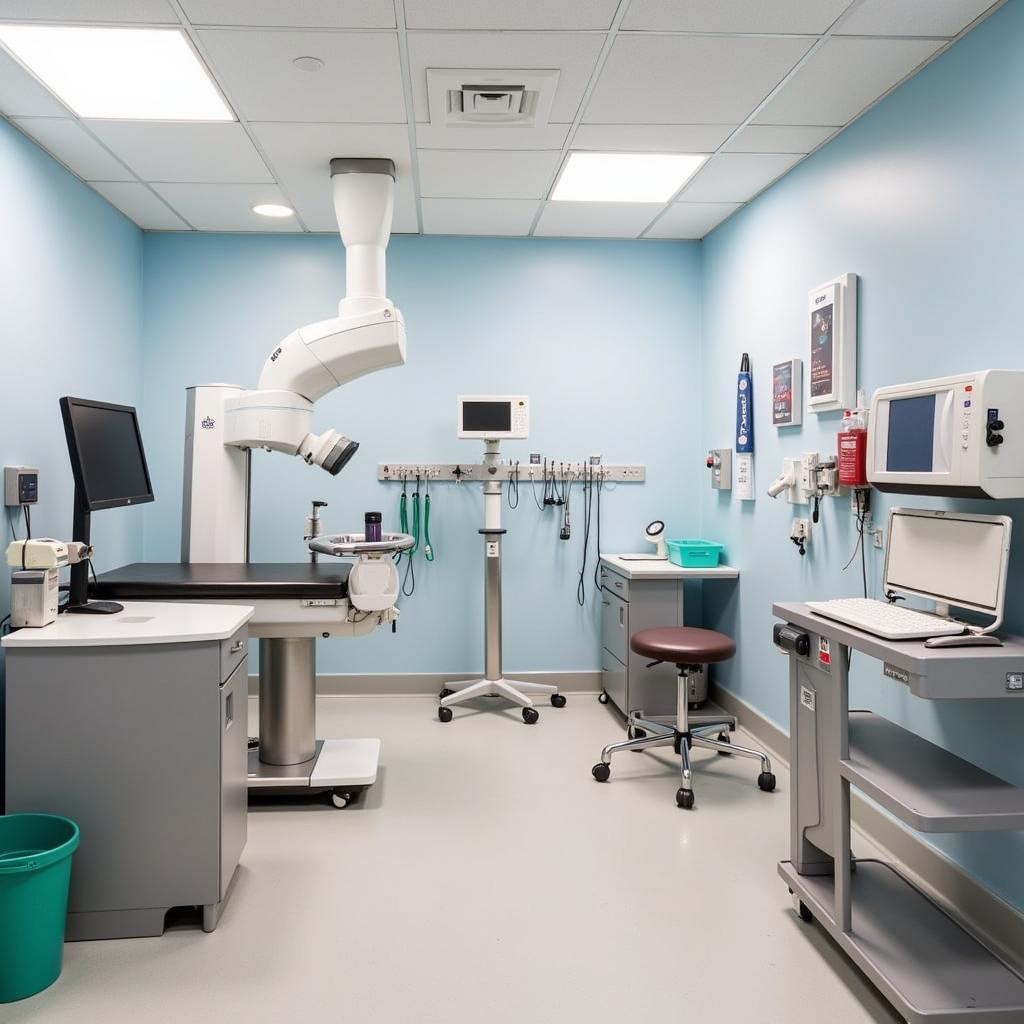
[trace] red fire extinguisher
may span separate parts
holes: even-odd
[[[837,439],[838,445],[838,463],[839,483],[844,486],[856,488],[868,486],[866,473],[867,438],[866,415],[862,409],[846,410]]]

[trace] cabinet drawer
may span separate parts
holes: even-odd
[[[623,714],[627,712],[626,666],[605,649],[601,653],[602,663],[602,686],[611,701]]]
[[[246,658],[247,653],[248,627],[246,623],[233,636],[220,642],[220,674],[222,682],[228,679],[242,660]]]
[[[630,581],[625,577],[606,566],[602,565],[600,569],[600,577],[602,584],[609,592],[622,598],[627,601],[629,600],[630,588]]]
[[[628,605],[626,601],[619,598],[614,594],[606,590],[602,590],[602,645],[619,660],[624,663],[628,661],[628,638],[629,634]]]

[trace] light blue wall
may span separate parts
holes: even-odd
[[[683,383],[699,367],[699,246],[694,243],[633,243],[479,239],[397,236],[388,250],[388,294],[403,311],[408,329],[408,364],[352,382],[317,403],[317,428],[334,426],[362,443],[356,458],[335,478],[282,454],[253,454],[253,548],[255,561],[304,560],[302,531],[311,498],[327,499],[326,527],[333,532],[360,529],[364,510],[383,510],[386,528],[396,529],[399,487],[376,482],[378,461],[480,461],[483,444],[455,438],[455,396],[459,393],[529,393],[532,406],[531,439],[505,445],[506,455],[526,461],[531,450],[569,461],[599,453],[609,462],[644,462],[649,476],[646,485],[619,485],[604,492],[602,544],[606,550],[643,550],[642,528],[651,518],[664,517],[675,536],[696,529],[700,511],[688,494],[701,477],[699,423],[683,404]],[[225,380],[253,386],[268,351],[296,327],[332,315],[344,289],[344,255],[335,237],[147,235],[145,243],[145,435],[158,501],[146,511],[146,557],[153,561],[178,559],[185,386]],[[397,635],[381,630],[364,639],[321,641],[318,668],[325,672],[468,672],[482,667],[482,497],[479,486],[435,485],[431,491],[434,564],[416,560],[418,590],[405,601]],[[584,517],[576,495],[571,542],[559,542],[553,513],[542,518],[524,485],[517,510],[504,512],[508,534],[504,551],[506,671],[598,669],[597,608],[591,585],[583,611],[575,598]]]
[[[0,465],[30,464],[40,469],[40,500],[32,514],[33,536],[70,537],[73,508],[73,486],[57,398],[68,393],[136,405],[141,397],[142,232],[0,118],[0,368]],[[100,512],[92,519],[97,566],[101,571],[138,558],[142,550],[141,509]],[[9,612],[9,574],[0,572],[0,619]],[[3,666],[0,654],[0,791],[2,795]],[[2,551],[11,537],[10,523],[4,511]],[[21,519],[16,522],[19,538],[25,535]]]
[[[731,444],[735,375],[741,350],[751,351],[756,378],[758,500],[745,504],[704,492],[704,533],[722,539],[744,575],[734,592],[705,587],[705,618],[738,638],[739,656],[717,676],[729,688],[785,727],[788,715],[787,662],[770,647],[772,600],[859,594],[859,567],[841,572],[856,540],[847,501],[828,500],[807,557],[801,559],[787,538],[794,507],[763,493],[786,456],[812,450],[833,454],[839,415],[805,414],[803,428],[779,431],[770,425],[770,364],[797,355],[809,364],[805,310],[807,290],[845,271],[860,274],[859,382],[863,388],[980,368],[1024,366],[1019,294],[1022,265],[1024,137],[1019,127],[1024,100],[1024,4],[1014,1],[703,242],[704,441],[708,445]],[[928,703],[912,697],[882,677],[877,663],[854,657],[853,702],[870,707],[1013,782],[1024,786],[1024,703]],[[1019,906],[1024,906],[1024,887],[1019,868],[1024,850],[1024,835],[942,837],[937,844]],[[1017,522],[1008,601],[1008,628],[1024,633],[1024,502],[960,503],[975,511],[1009,513]],[[895,496],[880,502],[877,519],[892,502],[926,506],[929,500]],[[877,596],[880,558],[871,557],[872,582]]]

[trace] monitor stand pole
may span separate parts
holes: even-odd
[[[452,721],[451,707],[480,696],[501,696],[521,707],[523,720],[528,724],[535,724],[540,717],[529,694],[549,695],[553,707],[564,707],[566,702],[555,685],[505,679],[502,673],[501,549],[502,537],[506,532],[501,526],[502,494],[501,482],[493,477],[484,481],[485,527],[479,531],[484,540],[485,593],[485,662],[484,679],[448,682],[441,692],[438,717],[441,722]],[[500,463],[498,440],[485,440],[484,468],[486,472],[495,474]]]
[[[71,565],[69,600],[63,611],[71,613],[86,614],[113,614],[123,610],[123,604],[111,601],[89,601],[88,597],[90,562],[86,560]],[[72,539],[90,545],[91,515],[76,485]]]

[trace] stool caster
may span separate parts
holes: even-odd
[[[728,732],[722,732],[717,737],[717,741],[721,743],[731,743],[731,737]],[[728,757],[732,756],[731,752],[719,750],[717,752],[719,756]]]
[[[592,770],[592,774],[595,780],[599,782],[607,782],[610,776],[610,766],[602,761],[593,766]]]
[[[439,707],[438,712],[438,720],[442,723],[449,723],[452,719],[453,713],[450,707]]]
[[[439,693],[439,699],[442,700],[456,692],[446,687],[442,689]]]
[[[677,792],[676,797],[677,806],[683,809],[692,809],[695,804],[695,798],[692,790],[680,788]]]
[[[330,796],[331,802],[336,809],[344,809],[354,798],[354,794],[348,791],[336,788],[332,790]]]
[[[609,697],[606,691],[602,691],[598,696],[598,700],[602,705],[606,705],[608,703]]]
[[[533,707],[526,707],[522,709],[522,717],[525,723],[531,725],[536,723],[539,719],[539,713]]]
[[[774,774],[770,772],[761,772],[758,777],[757,783],[761,790],[767,792],[774,792],[776,785],[776,778]]]
[[[565,696],[556,693],[551,695],[550,700],[551,705],[556,708],[564,708],[567,702]]]

